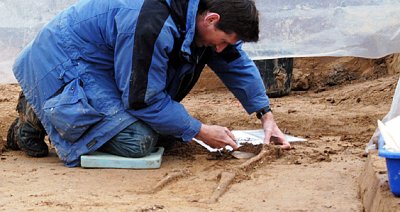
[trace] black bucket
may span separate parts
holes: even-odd
[[[281,58],[277,59],[256,60],[254,61],[259,70],[265,86],[267,91],[267,95],[272,98],[277,97],[281,97],[289,94],[291,90],[291,84],[293,65],[293,58]]]

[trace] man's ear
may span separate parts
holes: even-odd
[[[211,25],[215,25],[220,19],[220,15],[218,13],[208,12],[207,13],[205,17],[204,16],[205,23]]]

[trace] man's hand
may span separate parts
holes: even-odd
[[[275,144],[280,144],[282,145],[281,149],[290,149],[290,145],[282,132],[278,127],[273,118],[273,116],[272,112],[268,112],[262,116],[261,120],[263,128],[265,134],[264,143],[269,144],[272,142]]]
[[[235,151],[238,147],[235,141],[236,139],[232,133],[228,128],[215,125],[208,125],[202,124],[200,131],[196,136],[195,138],[200,140],[207,144],[208,145],[213,148],[223,148],[227,146],[227,145],[231,146]]]

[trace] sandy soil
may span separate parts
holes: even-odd
[[[268,154],[244,169],[240,168],[246,160],[209,160],[210,157],[195,144],[174,144],[168,148],[160,169],[152,170],[134,170],[65,168],[52,150],[50,156],[45,158],[31,158],[18,151],[10,151],[3,147],[8,127],[16,116],[15,107],[19,90],[18,85],[0,85],[0,177],[0,210],[14,211],[29,210],[62,210],[175,211],[362,211],[363,207],[358,196],[357,178],[363,170],[365,161],[364,148],[376,127],[376,120],[383,118],[390,108],[391,100],[398,78],[398,74],[388,74],[386,59],[370,60],[351,58],[313,58],[309,59],[296,59],[293,84],[294,91],[289,96],[271,99],[275,118],[279,126],[289,134],[306,138],[309,142],[293,143],[293,149],[276,154]],[[224,88],[214,88],[210,90],[200,85],[183,102],[192,115],[206,123],[226,126],[232,129],[260,129],[259,120],[252,115],[247,115],[235,98]],[[159,182],[168,179],[172,180],[156,188]],[[228,188],[223,187],[229,180]]]

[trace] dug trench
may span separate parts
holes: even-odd
[[[291,95],[271,99],[274,117],[279,126],[289,134],[305,138],[307,142],[292,143],[292,150],[278,151],[275,146],[261,150],[257,157],[247,160],[228,158],[211,160],[209,153],[194,142],[186,143],[172,141],[164,155],[161,168],[152,170],[100,169],[67,168],[63,166],[52,148],[49,158],[31,158],[18,151],[10,151],[4,147],[8,127],[16,116],[15,107],[20,89],[16,84],[0,85],[0,133],[1,139],[0,182],[0,210],[40,210],[44,209],[67,210],[97,210],[102,209],[144,211],[181,211],[186,210],[207,211],[212,210],[233,211],[360,211],[367,209],[360,191],[360,175],[365,174],[370,160],[366,155],[364,149],[376,127],[376,120],[382,119],[389,110],[399,74],[392,70],[394,58],[390,56],[379,60],[372,60],[353,58],[315,58],[295,60],[294,76]],[[192,115],[207,124],[216,124],[225,126],[232,130],[249,129],[260,129],[259,120],[253,115],[248,115],[231,93],[224,88],[211,72],[206,71],[202,76],[202,80],[183,102],[185,106]],[[372,178],[363,178],[364,195],[369,184],[375,185]],[[390,194],[381,198],[394,198]]]

